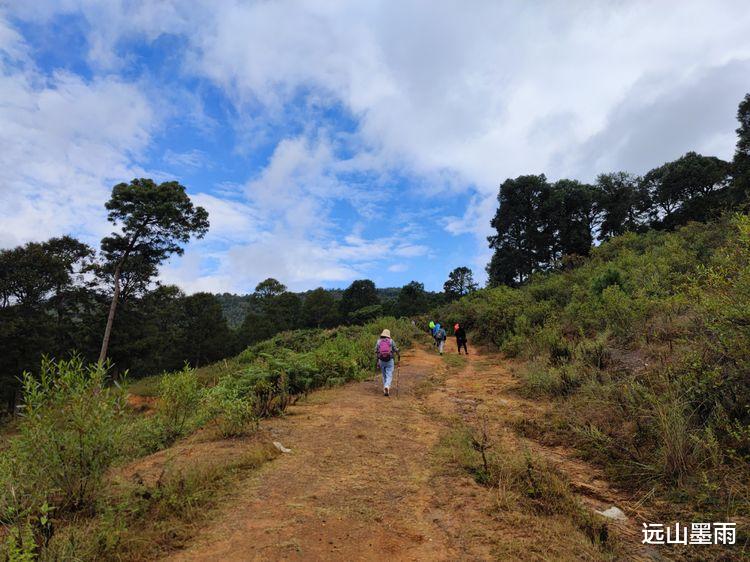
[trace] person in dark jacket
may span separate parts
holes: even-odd
[[[467,356],[468,355],[467,342],[467,338],[466,333],[463,327],[458,324],[456,324],[454,333],[456,338],[459,356],[461,353],[462,346],[464,350]]]

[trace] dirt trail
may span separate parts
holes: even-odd
[[[189,550],[176,554],[175,560],[222,560],[315,559],[374,560],[378,559],[425,560],[456,559],[458,554],[444,541],[444,535],[429,516],[429,490],[430,466],[426,460],[438,437],[439,427],[418,409],[412,390],[424,375],[441,364],[422,350],[405,353],[400,375],[400,396],[383,397],[379,385],[374,380],[316,393],[305,402],[292,407],[287,416],[263,423],[277,440],[292,451],[266,466],[217,521]]]
[[[173,560],[417,560],[498,559],[504,551],[503,543],[522,543],[526,559],[587,559],[598,558],[560,534],[556,537],[537,537],[528,522],[500,520],[492,516],[492,494],[468,476],[442,473],[432,458],[436,445],[458,416],[469,422],[476,418],[478,404],[490,404],[505,432],[517,411],[533,414],[536,404],[522,404],[510,392],[514,379],[494,358],[470,356],[465,368],[448,372],[441,358],[430,351],[418,349],[405,353],[400,374],[400,396],[382,397],[379,383],[374,380],[319,392],[291,408],[286,416],[264,422],[264,427],[291,452],[264,466],[199,535],[189,549],[174,554]],[[584,500],[593,509],[605,509],[613,504],[632,514],[627,499],[608,486],[602,476],[564,451],[548,449],[532,443],[532,448],[553,459],[567,473]],[[637,554],[634,522],[613,527],[630,546],[627,550]]]

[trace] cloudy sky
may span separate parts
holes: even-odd
[[[272,275],[294,289],[345,286],[355,278],[372,278],[378,286],[399,286],[415,278],[438,290],[452,268],[468,264],[480,277],[488,256],[486,240],[500,182],[527,172],[590,180],[599,172],[622,170],[640,173],[691,150],[732,158],[737,104],[750,87],[750,12],[745,1],[474,1],[317,1],[37,0],[0,2],[0,248],[70,232],[93,245],[110,230],[103,207],[113,184],[137,177],[180,180],[196,202],[209,210],[212,227],[208,236],[163,267],[162,279],[192,290],[250,292],[258,281]]]

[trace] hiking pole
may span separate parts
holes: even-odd
[[[396,392],[397,398],[400,398],[399,386],[400,376],[400,360],[397,365],[396,374]]]

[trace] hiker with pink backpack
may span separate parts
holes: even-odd
[[[390,390],[395,364],[395,357],[400,363],[400,352],[396,344],[391,337],[390,331],[384,328],[375,346],[375,351],[377,362],[382,374],[383,380],[383,392],[386,397],[390,396]]]

